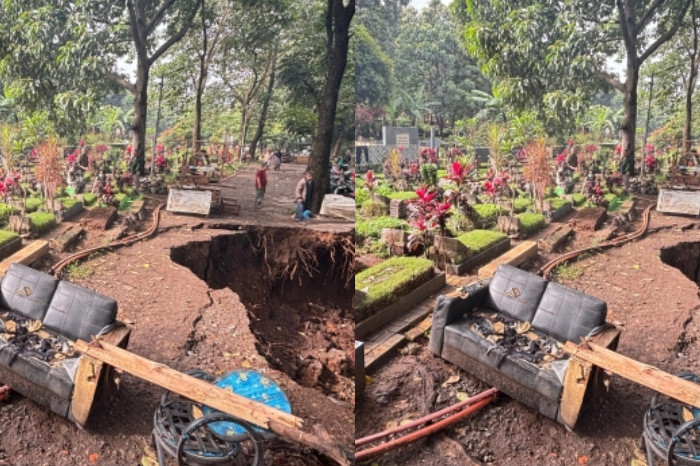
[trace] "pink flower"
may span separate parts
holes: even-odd
[[[615,151],[617,154],[621,154],[622,152],[622,148],[621,144],[618,144],[615,149]]]
[[[437,193],[435,192],[429,192],[427,187],[426,186],[422,186],[414,192],[416,193],[416,194],[423,203],[430,203],[435,197]]]
[[[574,143],[573,139],[570,139],[567,144],[568,144],[569,148],[570,147],[574,145]]]

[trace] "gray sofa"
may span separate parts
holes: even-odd
[[[582,337],[598,334],[604,336],[601,342],[606,347],[616,347],[620,331],[606,323],[607,305],[602,300],[510,266],[501,265],[492,278],[481,281],[464,288],[461,295],[439,297],[434,311],[429,346],[432,352],[457,365],[508,395],[548,417],[574,427],[583,399],[586,385],[574,395],[574,387],[570,387],[569,405],[572,395],[577,406],[562,418],[560,409],[565,393],[565,374],[572,364],[560,354],[556,359],[551,356],[547,363],[541,362],[542,354],[537,355],[514,351],[506,346],[488,339],[475,329],[476,315],[490,315],[519,324],[525,322],[529,334],[544,342],[553,339],[560,343],[568,341],[578,343]],[[588,375],[598,377],[588,369]],[[582,383],[589,383],[588,376]]]
[[[0,285],[0,382],[58,414],[74,421],[81,426],[85,424],[99,386],[106,390],[110,371],[105,369],[99,362],[85,358],[72,349],[72,342],[79,339],[90,341],[93,336],[103,335],[111,342],[125,348],[128,341],[129,330],[116,320],[118,302],[108,297],[20,264],[11,264]]]

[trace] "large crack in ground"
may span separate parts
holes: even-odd
[[[256,339],[256,348],[272,367],[284,372],[301,385],[315,388],[340,400],[354,403],[354,325],[351,307],[353,290],[351,283],[354,250],[348,247],[353,238],[351,234],[333,234],[286,228],[251,228],[246,231],[218,235],[208,242],[194,242],[171,250],[171,260],[188,268],[213,289],[229,288],[238,295],[249,314],[251,331]],[[188,337],[187,344],[196,347],[198,336],[193,325],[192,340]]]

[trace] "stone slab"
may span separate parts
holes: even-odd
[[[74,244],[85,231],[81,226],[74,224],[65,224],[53,237],[49,239],[49,244],[52,248],[62,252],[66,250],[70,245]]]
[[[540,240],[540,247],[545,250],[549,252],[555,251],[561,247],[567,240],[569,236],[573,233],[573,229],[571,227],[562,225],[558,227],[550,234],[546,237]]]
[[[692,215],[696,216],[700,215],[700,191],[661,189],[659,191],[656,209],[658,212],[670,214]]]
[[[205,190],[170,189],[166,209],[169,212],[209,216],[212,202],[212,195],[211,191]]]

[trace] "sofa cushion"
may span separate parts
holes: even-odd
[[[606,318],[607,308],[605,301],[551,281],[547,287],[534,316],[532,323],[534,328],[543,332],[562,342],[571,341],[578,343],[581,337],[588,335],[590,331],[604,323]]]
[[[484,304],[490,308],[504,313],[509,316],[518,320],[531,322],[547,284],[546,280],[538,276],[508,265],[500,265],[491,280],[489,286],[489,295]]]
[[[73,383],[66,369],[60,366],[54,367],[45,362],[40,360],[25,353],[16,353],[16,348],[11,344],[7,344],[0,348],[0,366],[7,368],[18,375],[35,384],[46,389],[61,398],[67,400],[71,399],[73,388]]]
[[[9,268],[2,280],[0,287],[0,304],[3,308],[14,312],[24,317],[37,320],[43,320],[59,281],[53,276],[14,262]]]
[[[509,356],[503,348],[485,339],[471,330],[469,321],[464,320],[448,325],[445,329],[444,345],[456,348],[472,358],[499,371],[505,376],[551,400],[559,401],[562,389],[562,384],[553,369],[546,367],[541,367],[518,358]]]
[[[103,329],[116,321],[117,304],[114,299],[62,280],[58,286],[51,301],[43,322],[46,327],[74,340],[80,339],[90,341],[91,336],[100,334]]]

